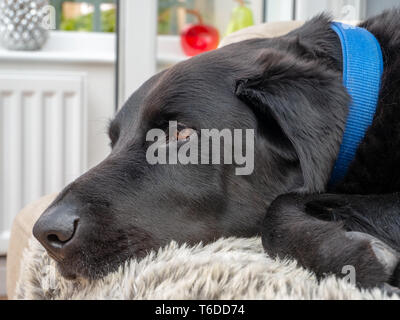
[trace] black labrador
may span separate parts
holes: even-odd
[[[61,273],[67,278],[81,277],[96,279],[114,270],[130,257],[139,258],[173,240],[182,243],[210,242],[220,237],[247,237],[262,235],[264,247],[269,255],[283,257],[292,257],[321,277],[331,273],[342,275],[343,267],[349,265],[355,267],[358,286],[369,287],[389,284],[399,287],[400,216],[400,159],[400,9],[393,9],[360,24],[375,35],[383,49],[385,66],[378,110],[344,181],[333,190],[327,190],[327,185],[341,142],[351,99],[342,83],[342,55],[340,41],[331,27],[331,19],[323,14],[284,36],[271,39],[253,39],[230,45],[185,61],[153,77],[134,93],[109,126],[112,151],[104,161],[64,189],[35,225],[33,233],[57,262]],[[177,137],[167,137],[166,146],[175,138],[185,143],[189,132],[205,129],[255,129],[255,151],[254,173],[246,176],[235,175],[235,165],[182,165],[151,165],[146,158],[147,143],[146,134],[152,128],[167,130],[169,121],[178,121]]]

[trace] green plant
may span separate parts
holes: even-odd
[[[66,31],[84,31],[88,32],[93,31],[93,21],[94,13],[83,15],[73,19],[66,19],[63,15],[61,21],[60,29]],[[116,28],[116,9],[109,9],[111,10],[101,11],[101,32],[115,32]]]
[[[111,10],[104,11],[102,12],[101,17],[101,24],[102,32],[115,32],[116,30],[116,9],[109,9]]]

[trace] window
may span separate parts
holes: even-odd
[[[197,22],[195,15],[186,12],[185,8],[198,11],[201,15],[205,23],[217,29],[221,39],[226,35],[228,27],[231,22],[232,12],[242,1],[236,0],[119,0],[119,22],[121,27],[119,31],[119,47],[118,98],[120,107],[130,95],[134,91],[146,80],[156,72],[188,58],[182,49],[180,34],[183,28],[192,23]],[[253,16],[254,24],[258,24],[264,21],[266,0],[243,0],[244,4],[251,10]],[[127,70],[135,70],[135,72],[127,72]]]
[[[56,8],[56,26],[57,30],[68,31],[102,32],[115,32],[116,28],[116,0],[70,0],[66,1],[60,0],[50,0],[50,4]]]
[[[233,8],[237,6],[241,3],[249,7],[253,14],[254,22],[255,24],[263,22],[263,0],[245,0],[241,1],[237,0],[158,0],[158,35],[179,35],[181,30],[188,24],[197,23],[198,19],[193,13],[185,11],[188,9],[199,13],[206,24],[213,26],[218,29],[221,36],[224,36],[230,21]]]

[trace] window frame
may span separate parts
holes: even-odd
[[[138,87],[157,72],[157,64],[165,66],[171,64],[177,63],[189,58],[185,56],[180,48],[180,36],[157,35],[158,28],[157,24],[158,14],[158,0],[117,0],[118,41],[117,68],[118,72],[117,77],[117,104],[119,109],[128,98]],[[255,23],[261,23],[265,16],[265,0],[253,0],[251,8],[260,14],[255,17]],[[142,44],[139,46],[135,45],[138,43]]]
[[[92,32],[102,32],[101,29],[101,5],[104,4],[115,4],[117,7],[117,1],[113,0],[71,0],[68,2],[78,3],[87,3],[93,5],[94,9],[93,14],[93,28]],[[62,13],[62,4],[63,2],[67,2],[69,1],[67,0],[51,0],[51,5],[55,8],[56,12],[56,29],[59,30],[61,25]]]

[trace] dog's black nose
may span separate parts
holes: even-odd
[[[37,239],[49,252],[53,257],[62,259],[64,257],[66,248],[73,242],[77,227],[78,229],[79,218],[76,213],[76,207],[69,205],[62,204],[60,205],[52,206],[45,211],[33,227],[33,234]]]

